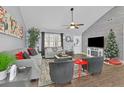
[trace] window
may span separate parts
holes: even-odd
[[[57,34],[49,33],[45,33],[45,43],[44,41],[45,47],[61,47],[61,34]]]

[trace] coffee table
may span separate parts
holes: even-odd
[[[9,78],[7,78],[3,80],[0,81],[0,87],[30,87],[31,86],[30,77],[31,71],[31,67],[26,67],[25,69],[21,70],[17,70],[17,74],[13,81],[11,81],[10,83]]]

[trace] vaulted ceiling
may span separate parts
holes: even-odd
[[[65,26],[63,25],[67,25],[70,24],[71,20],[71,15],[70,8],[73,8],[70,6],[20,6],[21,12],[27,29],[33,26],[35,26],[41,29],[49,29],[53,30],[51,29],[60,30],[67,30]],[[74,9],[74,21],[77,23],[81,23],[85,25],[81,27],[80,28],[79,30],[82,32],[89,28],[92,25],[101,17],[111,9],[114,7],[112,6],[75,6],[73,7]]]

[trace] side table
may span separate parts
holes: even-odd
[[[82,65],[86,65],[87,69],[86,73],[87,75],[86,74],[86,79],[88,79],[88,61],[79,59],[76,59],[78,60],[74,60],[76,61],[73,63],[78,64],[78,81],[81,77]]]

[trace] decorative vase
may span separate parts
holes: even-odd
[[[0,74],[0,80],[2,80],[6,78],[7,76],[7,70],[3,70],[5,71],[1,71]]]

